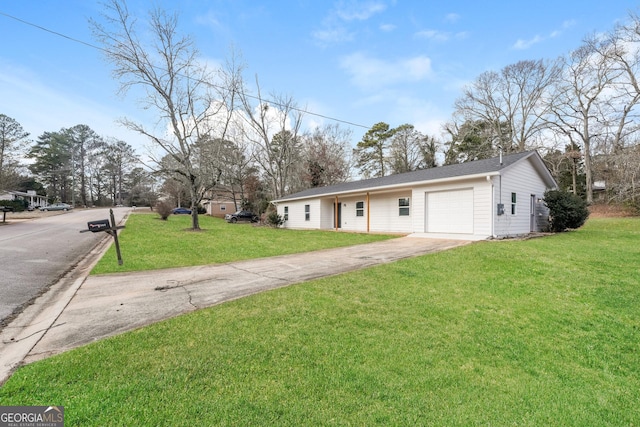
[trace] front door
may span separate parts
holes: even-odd
[[[334,228],[341,228],[341,208],[342,204],[341,203],[337,203],[336,205],[335,201],[333,205],[334,219]]]
[[[536,195],[532,194],[530,198],[530,231],[533,232],[537,231],[536,228],[536,219],[535,215],[536,207]]]

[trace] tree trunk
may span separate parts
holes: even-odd
[[[583,133],[584,137],[584,163],[586,183],[586,200],[588,205],[593,204],[593,196],[592,173],[591,157],[590,144],[590,140],[589,125],[588,120],[584,120],[584,129]]]

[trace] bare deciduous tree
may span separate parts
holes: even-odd
[[[493,132],[491,143],[502,147],[507,151],[522,151],[538,145],[537,136],[547,127],[545,117],[548,113],[548,90],[559,76],[560,68],[557,62],[534,61],[528,60],[505,66],[500,72],[490,71],[481,74],[475,81],[465,88],[462,96],[455,103],[456,112],[466,122],[483,122],[489,124]]]
[[[351,130],[341,128],[338,124],[317,127],[311,132],[305,134],[303,138],[305,155],[306,169],[304,173],[304,181],[311,187],[330,185],[346,182],[351,177]]]
[[[557,85],[550,104],[553,115],[553,125],[556,130],[565,134],[572,142],[581,145],[584,158],[584,167],[586,178],[586,196],[588,204],[593,202],[592,151],[592,141],[601,133],[606,122],[606,109],[609,104],[607,97],[614,94],[613,86],[620,73],[616,71],[607,53],[610,49],[608,42],[592,36],[578,49],[574,51],[564,59],[563,75]]]
[[[640,128],[637,121],[638,115],[634,112],[640,102],[640,84],[637,77],[640,73],[640,16],[631,13],[629,22],[623,25],[619,25],[610,33],[606,44],[598,44],[592,43],[594,49],[598,49],[600,56],[607,56],[611,62],[617,78],[614,84],[615,96],[611,96],[609,101],[611,104],[608,110],[611,115],[608,121],[611,128],[611,144],[613,153],[620,153],[632,135],[636,133]]]
[[[261,167],[274,197],[278,198],[300,188],[301,183],[296,181],[300,174],[302,154],[301,129],[303,115],[302,110],[298,108],[293,98],[285,96],[272,96],[272,100],[268,101],[263,98],[258,81],[256,80],[257,96],[248,96],[248,90],[243,90],[240,95],[243,108],[244,130],[244,137],[251,142],[253,149],[253,160]]]
[[[147,27],[141,28],[136,18],[130,15],[125,0],[109,0],[106,4],[106,11],[103,15],[104,23],[91,20],[95,36],[102,45],[108,60],[112,63],[114,76],[121,81],[120,91],[125,94],[131,87],[142,87],[146,95],[141,100],[145,107],[155,111],[159,118],[159,129],[149,129],[143,125],[127,119],[122,121],[127,127],[147,137],[163,152],[172,157],[176,166],[175,173],[182,177],[189,188],[192,213],[192,229],[199,230],[197,206],[208,189],[215,185],[210,174],[204,174],[194,156],[196,143],[203,140],[224,139],[231,118],[236,87],[227,85],[229,78],[222,78],[222,84],[214,84],[216,75],[198,62],[198,52],[191,38],[179,34],[177,16],[156,8],[150,12]],[[159,166],[162,156],[151,156]]]
[[[408,172],[431,167],[435,167],[435,153],[437,150],[437,144],[434,138],[430,138],[414,128],[414,126],[409,124],[403,124],[394,129],[394,133],[391,139],[389,161],[393,174]]]

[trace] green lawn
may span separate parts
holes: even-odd
[[[372,242],[392,238],[396,236],[378,234],[338,233],[331,231],[301,230],[295,231],[242,223],[230,224],[221,219],[208,216],[200,216],[201,231],[195,232],[187,230],[191,225],[191,217],[187,215],[171,215],[167,221],[162,221],[156,214],[141,214],[133,213],[127,221],[126,228],[119,233],[119,240],[124,264],[118,267],[116,253],[113,244],[91,273],[95,274],[134,271],[213,264],[317,250]]]
[[[640,424],[640,219],[591,219],[580,231],[524,241],[482,242],[439,253],[267,292],[189,314],[94,344],[20,368],[0,390],[0,405],[64,405],[67,426],[114,425],[130,426],[257,425],[343,425],[628,426]]]

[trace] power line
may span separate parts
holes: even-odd
[[[47,28],[0,11],[0,15],[7,17],[23,24],[68,40],[107,53],[110,51],[101,47]],[[303,109],[289,106],[289,109],[302,113],[348,125],[358,127],[365,129],[369,129],[370,127],[356,123],[313,112]],[[275,101],[267,99],[263,99],[257,96],[242,92],[244,96],[261,101],[266,101],[271,104],[282,107],[285,105]],[[199,80],[199,82],[215,87],[220,87],[208,82]],[[185,77],[190,78],[192,77],[182,76]]]

